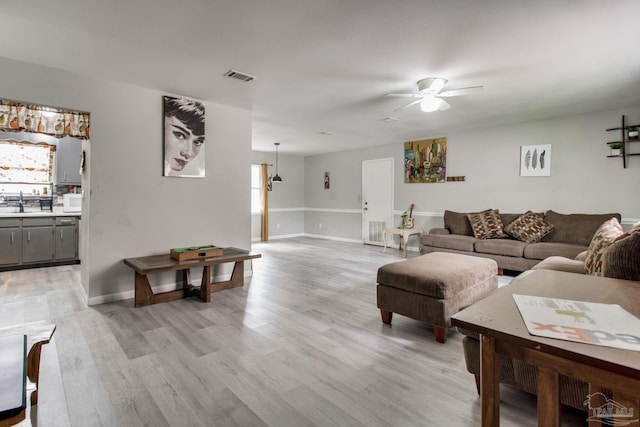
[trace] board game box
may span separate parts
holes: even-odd
[[[190,247],[171,249],[170,253],[170,257],[179,261],[183,261],[187,260],[215,257],[223,255],[223,248],[218,247],[214,245],[207,245],[205,246],[200,246]]]

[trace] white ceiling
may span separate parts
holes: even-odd
[[[273,142],[281,142],[280,153],[307,155],[440,136],[452,130],[518,122],[640,104],[640,54],[638,50],[640,10],[639,0],[235,0],[33,0],[4,2],[0,10],[0,56],[155,89],[159,91],[249,109],[253,112],[253,150],[274,151]],[[482,85],[485,91],[473,95],[446,99],[453,107],[445,112],[422,113],[418,107],[392,112],[409,100],[384,96],[388,93],[416,92],[416,81],[431,75],[450,79],[446,89]],[[256,76],[256,80],[248,84],[222,76],[230,68]],[[391,116],[399,120],[387,124],[380,119]]]

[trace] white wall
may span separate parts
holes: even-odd
[[[445,209],[463,211],[497,208],[504,212],[544,211],[550,209],[563,213],[593,213],[620,212],[627,223],[640,220],[640,197],[636,196],[640,180],[640,156],[628,158],[627,168],[623,169],[621,158],[606,158],[609,153],[606,142],[619,138],[619,134],[604,131],[608,128],[619,126],[622,113],[627,115],[630,123],[640,123],[640,105],[602,112],[513,125],[452,132],[444,135],[424,135],[424,139],[442,136],[447,136],[447,176],[465,175],[467,181],[436,184],[404,184],[404,140],[377,147],[305,157],[305,233],[311,235],[325,234],[329,238],[360,239],[362,179],[361,170],[363,160],[393,157],[395,162],[394,202],[397,226],[400,222],[399,214],[415,202],[416,226],[427,229],[442,225],[442,214]],[[519,177],[520,145],[552,144],[552,173],[550,177]],[[324,190],[320,184],[323,171],[331,171],[331,190]],[[634,150],[640,153],[640,143],[633,143]],[[318,223],[323,223],[323,229],[318,229]]]
[[[206,102],[206,179],[199,179],[162,177],[162,97],[165,93],[138,87],[97,80],[85,76],[0,58],[0,94],[4,98],[91,112],[91,140],[84,189],[90,199],[85,201],[81,231],[82,282],[91,304],[133,296],[133,271],[123,264],[123,258],[166,253],[172,248],[208,244],[250,249],[250,171],[251,115],[249,111]],[[176,281],[174,273],[152,277],[152,286],[165,286]],[[214,274],[228,274],[226,269]]]

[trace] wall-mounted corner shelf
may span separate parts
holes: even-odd
[[[608,155],[607,158],[622,158],[623,162],[623,167],[626,168],[627,162],[627,157],[634,156],[640,156],[640,153],[630,153],[628,149],[628,144],[640,142],[640,138],[637,136],[640,129],[640,124],[632,125],[628,125],[626,122],[626,118],[623,114],[620,127],[606,129],[607,132],[612,131],[620,131],[620,140],[612,141],[605,143],[611,147],[614,144],[620,144],[619,154]]]

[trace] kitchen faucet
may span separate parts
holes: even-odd
[[[19,213],[24,213],[24,207],[23,192],[21,191],[20,190],[19,208]]]

